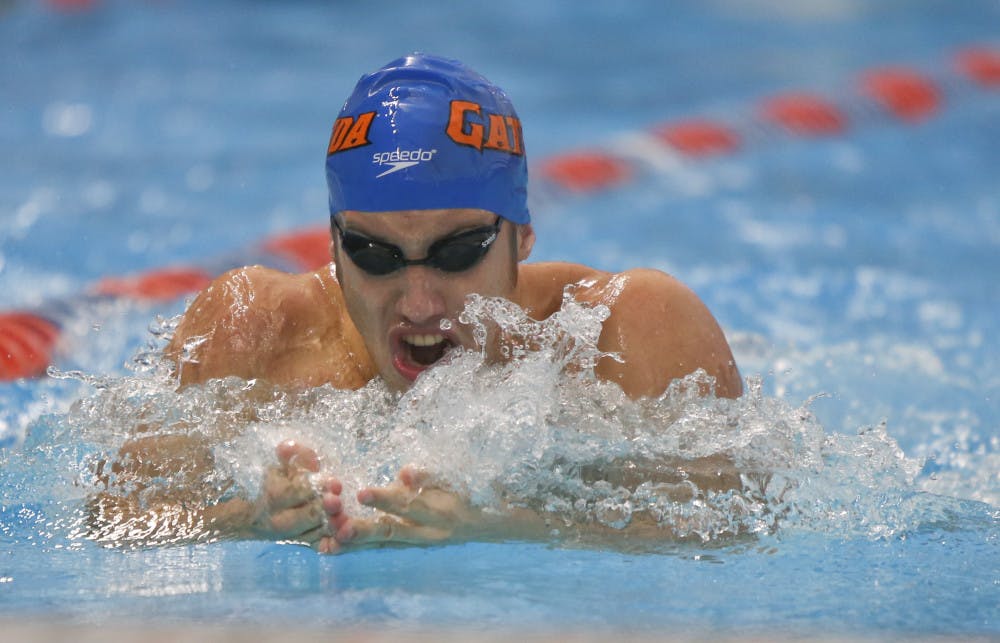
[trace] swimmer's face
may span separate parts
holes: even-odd
[[[340,233],[334,231],[333,248],[338,279],[342,287],[348,312],[360,332],[380,374],[391,389],[399,391],[407,389],[419,374],[443,358],[448,350],[456,346],[476,348],[471,327],[460,324],[458,318],[470,294],[504,297],[516,301],[517,263],[528,257],[535,237],[530,225],[515,225],[503,219],[495,239],[480,260],[466,270],[449,272],[427,265],[410,265],[382,275],[369,274],[353,261],[344,250]],[[338,218],[342,229],[399,248],[407,260],[425,259],[432,244],[467,231],[493,227],[497,216],[484,210],[451,209],[370,213],[344,212]]]

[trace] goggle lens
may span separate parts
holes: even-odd
[[[438,240],[431,245],[425,258],[413,260],[407,259],[401,249],[397,246],[380,241],[359,233],[343,229],[335,216],[331,220],[341,239],[341,246],[350,259],[363,271],[374,276],[386,275],[411,265],[426,265],[445,272],[455,273],[470,269],[484,257],[498,236],[503,219],[498,216],[494,224],[473,229]]]

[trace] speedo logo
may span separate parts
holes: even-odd
[[[430,150],[425,150],[421,148],[413,150],[402,150],[398,147],[396,150],[385,152],[377,152],[373,154],[373,164],[380,167],[386,165],[391,166],[379,174],[374,178],[380,178],[398,171],[432,160],[437,151],[436,149]]]

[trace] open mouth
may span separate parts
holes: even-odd
[[[426,334],[422,335],[411,335],[403,338],[403,346],[409,353],[410,360],[421,366],[427,367],[440,360],[453,344],[450,340],[439,334]]]
[[[420,373],[444,358],[450,349],[456,345],[453,340],[441,333],[412,333],[399,336],[396,345],[395,355],[393,362],[397,371],[407,379],[411,381],[415,380]]]

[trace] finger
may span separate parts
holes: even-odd
[[[337,554],[342,552],[342,548],[339,542],[332,536],[326,535],[328,536],[323,536],[315,543],[314,547],[319,553],[326,554]]]
[[[348,542],[354,545],[391,542],[394,536],[402,524],[399,520],[389,516],[381,516],[376,519],[361,519],[352,521],[351,527],[352,537]]]
[[[343,526],[351,522],[352,518],[350,515],[345,512],[341,512],[335,515],[327,515],[327,522],[332,532],[335,533],[339,531]]]
[[[319,472],[319,459],[315,451],[310,448],[298,443],[293,440],[286,440],[277,445],[276,452],[280,463],[284,466],[297,466],[312,472]]]
[[[357,496],[358,503],[381,511],[398,515],[404,514],[415,496],[414,492],[408,487],[397,482],[385,487],[371,487],[361,490]]]
[[[345,514],[341,514],[328,520],[330,530],[335,536],[339,542],[345,543],[349,542],[354,538],[355,534],[353,527],[354,520],[349,516]]]
[[[277,467],[273,467],[268,470],[264,484],[263,493],[267,509],[272,512],[300,506],[316,497],[316,492],[303,475],[290,475],[284,470]]]
[[[406,465],[399,471],[398,479],[406,486],[412,489],[417,490],[427,485],[431,482],[431,475],[425,470],[420,469],[413,465]]]
[[[415,489],[396,483],[387,487],[365,489],[357,495],[360,503],[413,523],[431,528],[453,526],[461,517],[462,507],[456,495],[450,492],[432,487]]]
[[[374,520],[357,520],[353,522],[354,538],[349,541],[351,545],[380,544],[425,544],[438,543],[447,539],[450,533],[446,530],[416,524],[390,516],[382,516]]]
[[[270,515],[271,528],[280,537],[295,537],[320,527],[325,527],[326,517],[318,503],[310,503],[299,507],[275,512]]]
[[[324,510],[328,516],[333,517],[339,515],[343,510],[343,503],[339,496],[327,492],[322,495],[322,505]]]
[[[336,495],[340,495],[342,492],[342,483],[337,479],[332,477],[328,477],[321,482],[320,485],[321,490]]]

